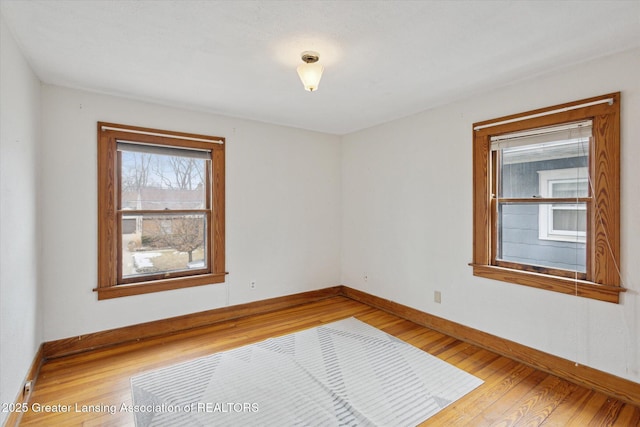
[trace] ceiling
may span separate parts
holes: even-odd
[[[45,83],[95,91],[165,104],[335,134],[345,134],[591,59],[640,46],[640,1],[190,1],[34,1],[0,0],[0,13],[38,77]],[[305,92],[295,70],[305,49],[318,51],[325,71],[317,92]]]

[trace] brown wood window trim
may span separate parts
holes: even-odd
[[[93,289],[98,295],[99,300],[205,285],[225,282],[225,139],[220,137],[169,131],[108,123],[98,122],[98,276],[98,286]],[[118,141],[133,141],[137,144],[162,147],[210,151],[210,157],[207,157],[209,169],[205,174],[205,208],[191,209],[187,213],[203,215],[208,225],[206,236],[206,268],[197,268],[192,271],[145,277],[142,281],[122,278],[120,255],[117,247],[122,246],[122,220],[123,211],[120,206],[121,190],[119,156],[117,148]],[[136,210],[137,214],[151,214],[156,211]],[[181,213],[181,210],[172,210],[171,213]]]
[[[528,286],[615,303],[619,303],[619,294],[625,290],[620,283],[619,271],[620,267],[620,92],[601,96],[485,121],[473,124],[473,261],[471,265],[476,276]],[[592,120],[592,143],[590,147],[588,171],[593,188],[590,196],[581,200],[591,207],[587,209],[586,273],[572,274],[497,260],[497,229],[495,192],[496,172],[494,165],[496,159],[491,150],[491,136],[576,122],[582,120]],[[529,203],[524,199],[514,199],[513,203]],[[613,103],[596,103],[611,98]],[[584,104],[594,104],[577,108]]]

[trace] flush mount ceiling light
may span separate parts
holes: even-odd
[[[312,92],[317,90],[324,68],[321,64],[318,63],[319,55],[317,52],[310,51],[302,52],[301,57],[304,63],[297,67],[297,72],[304,86],[305,90]]]

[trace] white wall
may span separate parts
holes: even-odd
[[[39,314],[38,271],[39,258],[37,201],[38,173],[38,153],[40,133],[40,83],[22,56],[3,20],[0,16],[0,403],[13,402],[42,339],[41,323]],[[8,414],[0,412],[0,425]]]
[[[635,381],[640,382],[640,196],[638,189],[640,149],[640,50],[635,50],[594,61],[507,87],[343,137],[342,180],[343,184],[342,283],[347,285],[489,333]],[[622,91],[622,182],[621,197],[622,273],[627,291],[618,305],[474,277],[468,264],[472,255],[472,126],[474,122],[608,93]],[[433,303],[434,290],[442,291],[442,304]]]
[[[226,306],[338,285],[340,277],[340,137],[249,121],[178,109],[58,87],[44,86],[42,94],[43,125],[41,213],[42,217],[42,283],[44,303],[44,340],[47,341]],[[101,301],[93,291],[97,278],[97,189],[96,150],[97,121],[103,121],[226,137],[226,250],[228,275],[226,283]],[[257,289],[249,290],[250,280],[257,280]]]

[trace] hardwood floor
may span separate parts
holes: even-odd
[[[133,426],[133,414],[118,411],[122,403],[131,404],[130,377],[145,371],[167,366],[199,357],[353,316],[430,353],[484,380],[484,384],[423,423],[425,426],[640,426],[640,408],[573,384],[478,347],[455,339],[348,298],[339,296],[270,313],[250,316],[172,335],[46,361],[43,365],[29,403],[30,408],[43,408],[42,412],[29,411],[23,415],[20,425],[71,426]],[[76,412],[76,404],[79,410],[85,405],[89,408],[104,408],[102,412]],[[70,412],[52,412],[57,409],[71,408]],[[117,408],[112,415],[108,409],[112,404]]]

